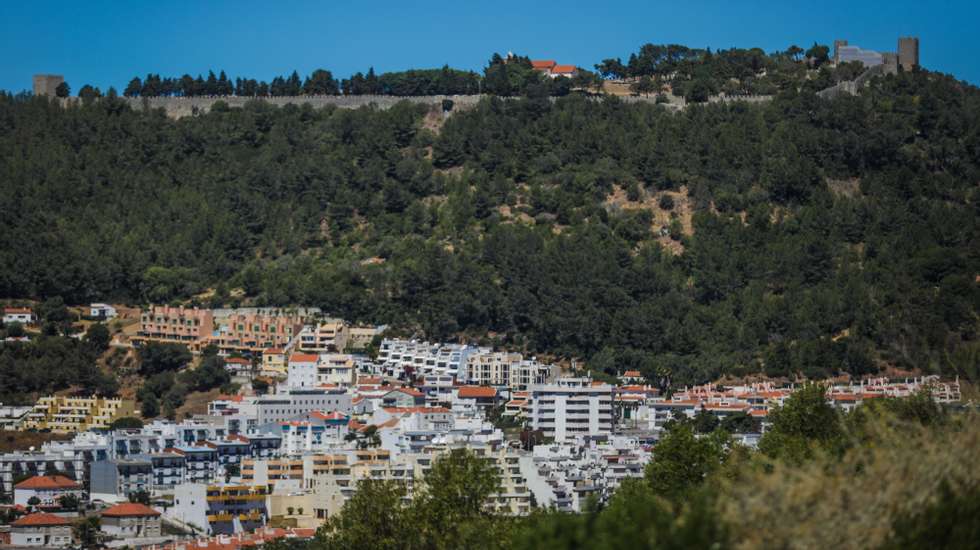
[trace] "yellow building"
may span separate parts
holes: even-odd
[[[39,399],[25,420],[25,429],[48,430],[55,433],[72,433],[96,429],[107,429],[115,419],[135,415],[135,403],[130,400],[124,400],[116,398],[47,396]]]
[[[268,348],[263,351],[262,356],[262,366],[260,374],[263,376],[282,377],[287,376],[287,352],[282,348]]]

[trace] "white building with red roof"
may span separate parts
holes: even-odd
[[[14,486],[14,505],[29,506],[29,502],[32,498],[36,498],[40,501],[38,507],[58,507],[60,497],[67,495],[73,495],[79,498],[83,496],[82,487],[79,483],[63,475],[35,476],[22,481]]]
[[[140,503],[125,502],[111,507],[101,512],[101,529],[104,533],[121,538],[132,538],[155,537],[161,536],[161,514],[152,508]]]
[[[19,323],[23,325],[27,325],[35,323],[37,319],[32,309],[27,307],[5,307],[3,310],[3,324],[15,323]]]
[[[48,513],[33,513],[14,521],[11,525],[11,545],[25,547],[63,547],[70,546],[72,542],[72,522],[66,518]]]

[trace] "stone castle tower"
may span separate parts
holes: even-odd
[[[898,62],[904,70],[908,71],[919,65],[919,41],[918,37],[900,37],[898,41]]]
[[[57,87],[65,81],[62,75],[51,75],[39,74],[33,76],[33,91],[34,95],[55,96]]]

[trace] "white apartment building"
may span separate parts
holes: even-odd
[[[486,386],[505,387],[514,390],[524,390],[535,384],[546,384],[554,381],[558,377],[560,370],[557,365],[548,365],[540,363],[534,359],[525,360],[520,353],[498,352],[490,352],[471,355],[468,358],[461,378],[470,384]]]
[[[289,356],[287,368],[287,385],[291,388],[312,388],[318,385],[317,378],[317,366],[319,362],[319,355],[308,353],[295,353]]]
[[[320,354],[316,367],[316,381],[318,385],[335,385],[345,387],[349,387],[354,385],[356,378],[356,365],[352,356],[348,354],[328,353],[330,354]]]
[[[572,440],[579,436],[601,436],[611,434],[613,425],[612,404],[612,386],[602,383],[594,383],[588,378],[561,378],[550,384],[537,384],[529,387],[531,429],[544,431],[545,437],[553,438],[558,443]]]
[[[432,375],[442,375],[457,376],[464,367],[468,357],[474,354],[490,352],[488,348],[479,348],[467,345],[420,342],[414,340],[384,339],[378,352],[377,361],[383,365],[387,374],[400,377]]]

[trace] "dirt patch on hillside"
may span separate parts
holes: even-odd
[[[604,204],[608,211],[625,210],[646,210],[652,213],[651,231],[655,238],[662,246],[676,255],[683,253],[684,249],[683,244],[673,239],[668,233],[675,219],[679,222],[683,236],[693,236],[693,207],[687,193],[687,186],[682,186],[676,191],[642,191],[639,200],[635,201],[629,200],[625,189],[617,185],[606,199]],[[660,201],[665,195],[673,201],[673,207],[669,209],[661,208]]]
[[[827,186],[834,195],[839,196],[844,196],[850,198],[854,198],[861,195],[860,184],[860,178],[851,178],[842,180],[828,179],[827,180]]]

